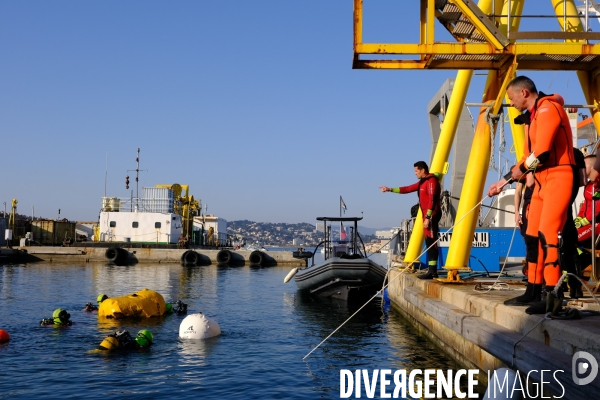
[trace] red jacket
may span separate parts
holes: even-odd
[[[401,194],[409,193],[417,191],[419,199],[419,202],[423,218],[425,218],[428,210],[432,210],[431,219],[437,221],[441,218],[440,199],[441,188],[438,179],[432,174],[428,174],[426,177],[422,178],[417,182],[409,186],[400,187],[399,189]]]
[[[578,213],[578,217],[584,217],[591,222],[592,218],[592,197],[594,192],[598,191],[598,181],[594,182],[588,182],[584,189],[584,202],[582,202]],[[595,208],[596,215],[600,214],[600,200],[596,199]]]

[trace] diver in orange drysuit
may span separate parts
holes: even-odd
[[[528,282],[525,294],[516,299],[523,303],[536,303],[525,310],[529,315],[550,312],[556,314],[562,310],[563,289],[554,289],[562,274],[559,262],[559,246],[558,233],[564,226],[571,199],[575,161],[572,144],[572,134],[567,115],[563,107],[564,101],[560,95],[547,95],[538,93],[534,83],[528,77],[520,76],[510,82],[506,91],[512,106],[525,113],[515,119],[515,123],[524,123],[526,127],[525,155],[513,169],[501,180],[490,187],[488,193],[490,197],[499,193],[509,180],[522,180],[525,174],[533,172],[536,183],[529,210],[527,235],[539,238],[537,262],[528,258]],[[545,302],[537,301],[540,297],[545,282],[547,295]]]

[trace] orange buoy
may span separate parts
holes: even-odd
[[[0,343],[7,342],[10,340],[10,336],[9,333],[4,330],[0,329]]]

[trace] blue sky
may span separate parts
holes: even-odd
[[[398,225],[417,201],[416,195],[396,196],[379,192],[378,185],[397,186],[414,183],[413,162],[429,157],[431,142],[425,107],[446,79],[455,77],[455,71],[390,71],[352,70],[352,1],[281,0],[235,1],[52,1],[5,1],[0,2],[0,125],[2,177],[0,187],[0,204],[18,198],[18,213],[27,214],[55,218],[60,207],[62,216],[72,220],[97,221],[107,173],[107,196],[130,197],[123,182],[128,173],[133,183],[137,147],[141,153],[140,187],[163,183],[188,184],[193,195],[208,206],[208,212],[229,220],[246,219],[264,222],[314,222],[317,216],[338,215],[340,194],[348,207],[347,216],[364,215],[363,226],[378,228]],[[418,2],[365,0],[364,42],[408,43],[417,41]],[[562,93],[568,103],[584,103],[582,92],[574,73],[560,72],[527,72],[542,91]],[[467,101],[479,102],[486,76],[474,76]],[[551,13],[550,7],[524,11]],[[439,39],[447,36],[438,24]],[[550,21],[548,29],[556,29],[557,21]]]

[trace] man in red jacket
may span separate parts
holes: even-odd
[[[385,186],[380,186],[381,192],[390,192],[402,194],[411,193],[417,191],[420,208],[422,213],[425,242],[427,247],[428,273],[419,276],[420,279],[432,279],[438,277],[437,271],[438,249],[437,244],[439,229],[439,222],[441,218],[440,201],[441,188],[437,177],[433,174],[429,173],[428,165],[423,161],[419,161],[414,164],[414,172],[419,181],[409,186],[393,188],[389,188]]]

